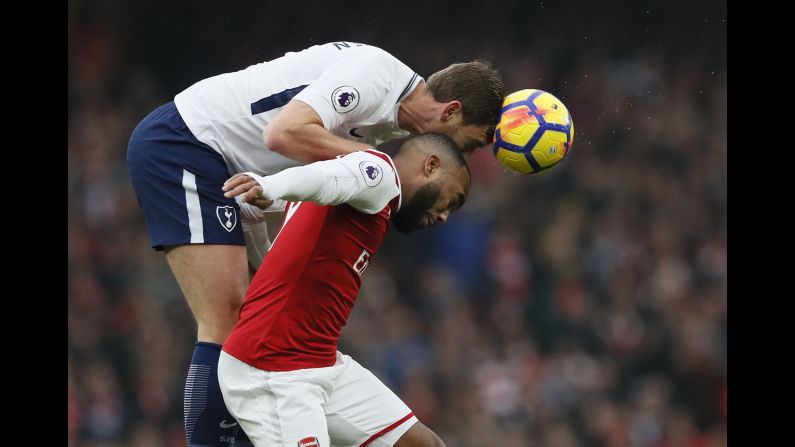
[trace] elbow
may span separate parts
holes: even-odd
[[[281,155],[286,155],[288,145],[290,139],[289,134],[291,133],[290,130],[275,123],[271,123],[263,129],[263,134],[262,134],[264,145],[270,150]]]

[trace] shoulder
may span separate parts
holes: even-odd
[[[361,212],[368,214],[375,214],[383,210],[392,199],[400,196],[400,184],[397,172],[391,158],[385,153],[372,149],[349,154],[341,158],[348,164],[350,170],[354,172],[360,185],[359,193],[348,203],[353,207]]]
[[[373,187],[381,183],[383,177],[395,178],[396,172],[393,161],[389,155],[375,149],[368,149],[351,153],[339,158],[351,167],[355,166],[356,170],[361,176],[366,185]]]

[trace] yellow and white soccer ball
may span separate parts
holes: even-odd
[[[570,113],[566,107],[558,98],[544,91],[532,89],[524,89],[508,95],[504,100],[498,124],[495,131],[493,150],[495,156],[500,163],[511,171],[521,174],[532,174],[551,168],[562,160],[570,151],[574,136],[574,128]]]

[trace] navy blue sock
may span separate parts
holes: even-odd
[[[187,443],[189,447],[214,447],[249,446],[253,445],[235,420],[226,409],[218,382],[217,371],[221,349],[221,345],[207,342],[196,342],[185,388],[184,401],[184,418]]]

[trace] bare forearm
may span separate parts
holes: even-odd
[[[286,129],[276,134],[266,134],[266,143],[271,150],[287,157],[303,163],[308,163],[335,158],[336,156],[366,149],[373,147],[372,146],[338,137],[327,130],[320,124],[308,123],[290,129]]]

